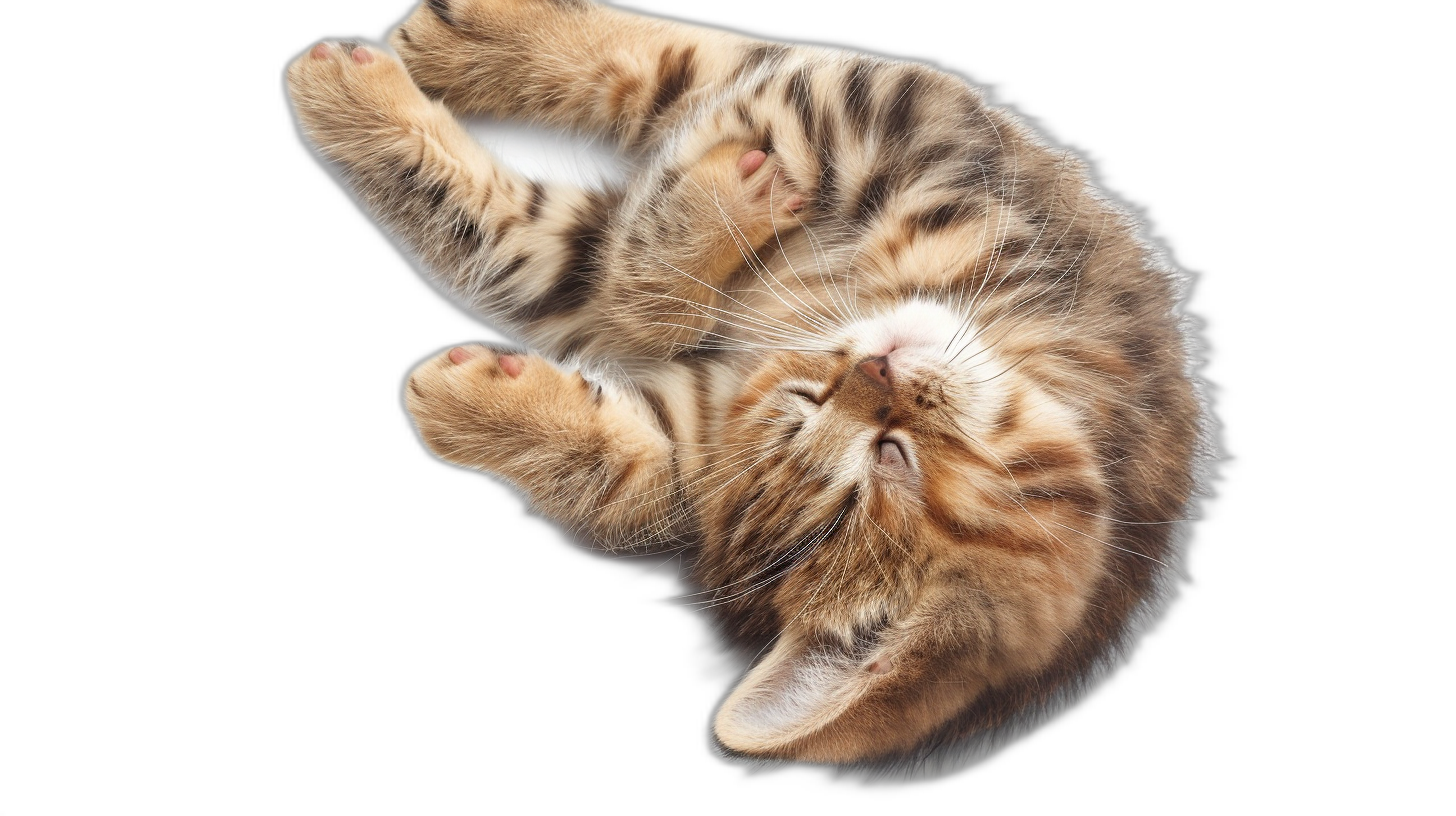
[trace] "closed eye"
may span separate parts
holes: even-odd
[[[817,406],[823,406],[823,399],[808,389],[797,387],[786,389],[789,394]]]

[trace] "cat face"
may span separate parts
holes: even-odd
[[[1041,668],[1082,611],[1103,560],[1099,537],[1104,491],[1078,414],[1028,377],[1022,364],[1042,350],[999,342],[966,311],[917,299],[827,334],[823,348],[780,352],[763,361],[727,410],[723,436],[732,447],[705,487],[716,529],[709,534],[699,574],[734,630],[752,640],[772,641],[773,649],[723,706],[716,729],[725,746],[757,754],[781,752],[831,759],[863,755],[862,742],[890,748],[915,744],[983,689],[982,683]],[[987,596],[1006,599],[1005,617],[983,602]]]

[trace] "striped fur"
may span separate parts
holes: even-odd
[[[1154,595],[1171,528],[1190,499],[1200,420],[1171,277],[1136,239],[1132,222],[1092,191],[1076,158],[1047,148],[959,80],[922,66],[823,49],[765,43],[632,15],[580,0],[429,0],[392,35],[397,58],[366,46],[319,44],[290,67],[289,87],[304,130],[386,228],[419,255],[442,288],[525,341],[534,354],[464,346],[427,363],[411,376],[406,400],[424,439],[441,457],[509,477],[545,512],[611,548],[689,546],[702,603],[762,656],[718,712],[714,731],[724,748],[747,755],[842,763],[915,755],[1035,709],[1082,676],[1121,642],[1129,618]],[[458,124],[454,115],[482,111],[604,136],[637,157],[642,171],[625,189],[585,190],[527,180],[496,163]],[[615,372],[591,383],[573,369]]]

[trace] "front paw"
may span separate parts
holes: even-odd
[[[471,466],[496,468],[528,443],[543,411],[550,411],[551,394],[559,388],[563,375],[540,357],[475,345],[454,348],[423,363],[410,375],[406,388],[406,405],[427,445],[443,459]]]
[[[406,131],[429,111],[429,101],[414,85],[401,62],[385,52],[353,42],[323,43],[316,45],[290,65],[287,76],[289,93],[302,126],[311,139],[332,158],[344,160],[368,158],[364,156],[352,156],[350,151],[368,154],[374,140]]]

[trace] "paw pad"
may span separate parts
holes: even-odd
[[[445,355],[450,363],[456,365],[464,365],[474,360],[491,356],[500,370],[513,379],[521,376],[524,372],[526,363],[522,356],[518,354],[496,351],[480,346],[454,347]]]
[[[766,152],[762,150],[752,150],[742,155],[740,159],[738,165],[743,177],[746,178],[758,170],[766,161],[768,157]]]
[[[803,208],[805,203],[803,196],[792,192],[787,189],[783,176],[775,165],[770,172],[764,173],[762,178],[757,181],[758,186],[753,192],[754,197],[759,200],[774,198],[776,206],[790,212],[795,212]],[[768,153],[761,149],[754,149],[746,152],[739,157],[737,165],[741,178],[751,184],[748,180],[770,163]]]

